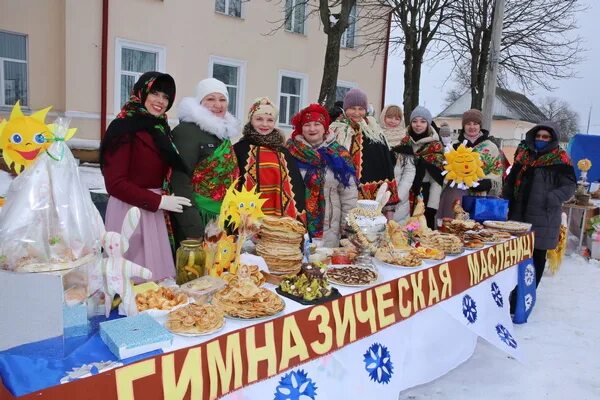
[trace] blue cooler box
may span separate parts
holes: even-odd
[[[498,221],[506,221],[508,217],[509,200],[488,196],[463,196],[462,201],[462,206],[465,211],[469,213],[471,218],[479,222],[487,220]]]

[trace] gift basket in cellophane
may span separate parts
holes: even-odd
[[[55,124],[47,125],[47,131],[41,132],[35,137],[36,141],[50,143],[49,147],[40,151],[34,162],[22,171],[13,181],[9,187],[0,217],[0,268],[16,272],[45,272],[67,270],[93,261],[100,254],[100,240],[102,228],[102,221],[87,189],[80,179],[77,163],[65,142],[74,134],[75,129],[68,129],[69,120],[65,118],[58,118]],[[8,139],[18,141],[18,137]]]

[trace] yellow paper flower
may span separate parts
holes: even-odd
[[[457,184],[463,184],[471,188],[479,179],[485,177],[482,167],[483,167],[483,162],[481,161],[479,153],[472,150],[472,148],[468,148],[462,143],[457,149],[453,149],[445,154],[446,162],[447,163],[444,167],[446,173],[445,178],[446,181],[453,181]]]
[[[591,170],[592,165],[591,161],[588,159],[582,159],[578,161],[577,165],[580,170],[585,172],[589,171],[590,168]]]

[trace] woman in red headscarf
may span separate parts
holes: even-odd
[[[330,117],[327,110],[319,104],[312,104],[302,110],[291,119],[294,130],[291,137],[287,142],[286,147],[294,158],[303,176],[306,189],[305,203],[308,231],[311,238],[321,239],[324,247],[338,247],[340,236],[346,215],[356,204],[358,195],[356,183],[356,175],[349,151],[337,142],[334,135],[329,132]]]

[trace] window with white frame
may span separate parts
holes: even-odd
[[[212,77],[222,81],[226,85],[229,97],[228,110],[231,114],[237,117],[241,114],[243,94],[243,90],[245,83],[245,62],[241,61],[211,56],[210,59],[209,72]]]
[[[347,28],[342,35],[341,40],[341,47],[350,48],[354,48],[355,44],[356,24],[357,14],[356,5],[351,10],[349,16],[349,24]]]
[[[115,63],[115,110],[117,113],[120,108],[129,98],[133,87],[138,78],[144,73],[150,71],[164,71],[165,61],[165,51],[164,47],[128,41],[121,39],[117,39]]]
[[[279,125],[291,126],[291,119],[300,109],[306,97],[307,77],[305,74],[294,73],[290,72],[280,72],[279,93]]]
[[[0,31],[0,105],[9,106],[13,106],[19,99],[21,105],[28,106],[27,42],[27,36],[25,35]]]
[[[306,4],[307,0],[286,0],[285,5],[285,30],[291,32],[302,34],[304,34],[304,30],[306,15]]]
[[[215,11],[221,13],[231,16],[241,18],[242,0],[215,0]]]
[[[336,87],[336,96],[335,100],[338,101],[343,101],[344,98],[347,92],[351,89],[357,86],[356,85],[356,84],[349,82],[342,81],[338,81]]]

